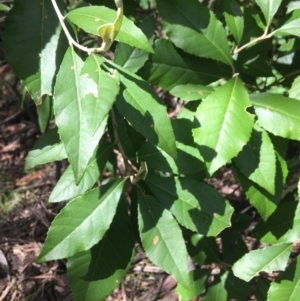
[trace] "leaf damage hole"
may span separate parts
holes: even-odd
[[[157,244],[159,241],[159,237],[156,235],[153,239],[152,241],[154,245],[158,245]]]
[[[248,105],[250,106],[246,106],[244,109],[247,114],[251,116],[255,116],[255,114],[254,109],[252,105]]]
[[[73,66],[75,65],[71,66],[70,70],[71,68],[71,70],[75,70],[75,66]]]

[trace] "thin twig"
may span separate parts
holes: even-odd
[[[70,46],[74,45],[75,46],[79,49],[88,53],[89,54],[96,52],[102,52],[105,50],[101,47],[97,48],[89,48],[81,45],[75,41],[69,32],[64,22],[65,18],[61,13],[59,9],[55,0],[51,0],[55,11],[57,15],[61,25],[64,31],[70,45]]]
[[[272,33],[267,34],[268,28],[266,28],[266,29],[262,36],[259,37],[247,43],[239,48],[237,48],[234,50],[234,54],[236,54],[243,50],[244,49],[250,46],[251,46],[256,43],[267,39],[272,37],[274,35],[275,31],[271,32]]]

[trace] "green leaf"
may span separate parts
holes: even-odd
[[[178,142],[176,143],[177,149],[177,159],[174,159],[169,155],[165,152],[149,142],[146,142],[138,151],[138,158],[139,162],[145,161],[148,167],[154,169],[161,171],[174,173],[175,174],[196,174],[205,169],[205,166],[197,148],[193,146],[185,145]]]
[[[260,241],[273,244],[278,243],[286,243],[293,242],[297,241],[300,237],[300,203],[296,201],[291,201],[279,205],[274,213],[269,217],[267,221],[260,221],[257,225],[253,233]]]
[[[213,282],[209,285],[206,293],[202,301],[222,301],[233,300],[244,301],[248,300],[249,296],[251,293],[251,284],[247,283],[236,277],[230,272],[222,272],[218,275],[215,275]]]
[[[208,237],[197,233],[192,235],[190,241],[187,245],[188,252],[194,262],[198,264],[200,266],[213,263],[214,262],[218,262],[220,261],[220,257],[218,245],[217,246],[215,237]]]
[[[49,95],[45,95],[42,97],[42,101],[41,104],[37,105],[38,119],[40,131],[43,133],[45,133],[48,127],[49,122],[50,120],[53,116],[53,99]]]
[[[297,113],[300,109],[300,103],[298,100],[290,98],[278,94],[262,93],[258,94],[251,94],[250,99],[253,105],[258,119],[257,121],[260,126],[277,136],[291,139],[300,140],[300,115]]]
[[[145,143],[145,137],[143,136],[135,130],[119,112],[115,107],[113,111],[116,123],[116,129],[118,133],[119,137],[119,140],[121,144],[126,156],[131,160],[135,160],[136,158],[136,153],[139,148]],[[114,139],[114,131],[111,127],[113,126],[110,122],[108,128],[110,132],[110,136]]]
[[[202,57],[209,58],[219,61],[232,66],[232,60],[225,30],[221,23],[212,12],[203,4],[198,1],[194,0],[183,1],[179,0],[170,1],[168,0],[162,0],[157,3],[159,12],[162,19],[164,30],[171,41],[178,47],[191,54]]]
[[[60,161],[66,158],[67,156],[63,143],[61,142],[56,128],[54,128],[42,135],[33,147],[33,148],[28,154],[25,161],[25,165],[24,169],[27,171],[39,165],[49,163],[49,162]]]
[[[93,186],[99,178],[101,173],[103,170],[110,154],[112,150],[113,146],[112,144],[101,144],[96,152],[94,157],[92,157],[90,162],[85,172],[81,181],[77,187],[75,182],[74,175],[70,166],[65,170],[61,177],[52,191],[49,198],[49,202],[58,202],[71,199],[80,195],[84,193],[88,190],[93,187]]]
[[[281,192],[279,197],[272,195],[260,186],[253,182],[237,169],[235,165],[233,165],[233,170],[235,175],[241,184],[244,192],[252,205],[256,208],[260,215],[263,220],[265,220],[276,210],[278,201],[281,196]]]
[[[234,264],[234,263],[248,252],[248,249],[241,235],[238,231],[233,230],[229,228],[223,231],[220,235],[222,240],[222,261],[226,262],[228,264]]]
[[[89,104],[85,104],[84,106],[89,113],[88,122],[91,127],[91,132],[94,134],[101,125],[106,118],[114,103],[119,92],[119,73],[115,70],[113,74],[109,74],[103,70],[99,67],[103,62],[102,57],[95,55],[90,55],[86,60],[81,71],[81,75],[85,76],[92,79],[97,85],[98,93],[96,99],[93,94],[88,96],[90,97],[85,97],[85,101]]]
[[[188,256],[180,228],[176,221],[168,210],[163,208],[153,196],[146,196],[138,190],[138,218],[140,235],[143,247],[149,259],[156,265],[163,269],[178,281],[182,285],[189,288],[192,281],[188,269]]]
[[[295,20],[288,21],[283,25],[279,28],[274,31],[274,35],[278,35],[287,34],[294,35],[298,37],[300,36],[300,20],[298,19],[293,19]]]
[[[238,44],[239,44],[243,36],[244,24],[243,14],[239,5],[235,0],[224,0],[223,3],[225,11],[225,19],[227,24],[237,43]]]
[[[78,253],[73,257],[69,259],[67,264],[68,276],[71,284],[73,296],[75,301],[80,301],[101,300],[111,293],[111,291],[119,285],[127,270],[130,269],[132,257],[134,253],[134,238],[128,214],[126,208],[126,203],[122,200],[119,204],[114,218],[109,229],[101,241],[87,251]]]
[[[138,71],[142,67],[149,57],[149,53],[143,50],[134,48],[126,44],[118,43],[115,50],[114,59],[115,63],[134,73]],[[141,28],[146,35],[148,39],[152,42],[153,38],[154,26],[155,26],[153,18],[148,18],[141,23],[139,27]]]
[[[201,127],[193,130],[195,143],[199,145],[200,152],[207,164],[208,170],[211,175],[219,168],[223,165],[228,162],[240,152],[243,147],[249,140],[254,122],[253,116],[246,111],[251,104],[246,91],[241,80],[237,78],[233,78],[228,82],[209,95],[200,105],[197,110],[195,116],[201,125]]]
[[[267,301],[274,301],[272,300],[281,301],[296,301],[299,299],[300,291],[300,257],[298,256],[296,260],[291,263],[284,272],[280,275],[279,279],[276,279],[271,285],[268,293],[268,297]]]
[[[166,90],[170,90],[178,85],[187,84],[208,84],[216,81],[223,77],[230,76],[230,69],[225,65],[215,63],[214,61],[202,58],[198,58],[183,52],[176,49],[170,41],[163,39],[159,39],[155,41],[155,54],[150,56],[150,62],[147,62],[140,72],[143,78],[147,78],[148,81],[161,87]]]
[[[125,88],[123,92],[123,98],[118,98],[116,104],[118,109],[125,118],[131,123],[134,128],[153,143],[158,146],[174,158],[176,158],[176,152],[175,139],[170,120],[168,117],[166,107],[162,104],[157,96],[149,85],[143,81],[121,75],[121,81]]]
[[[238,155],[234,160],[235,164],[242,173],[252,181],[259,185],[272,194],[276,193],[275,192],[275,185],[276,163],[276,158],[273,145],[271,140],[269,137],[267,132],[259,127],[260,126],[255,126],[252,132],[251,137],[249,141]]]
[[[0,3],[0,11],[9,12],[10,8],[10,7],[4,4]]]
[[[203,99],[207,97],[209,95],[214,91],[214,89],[210,87],[204,86],[197,84],[186,84],[184,85],[180,85],[176,86],[170,90],[170,94],[171,94],[175,96],[184,100],[191,101]]]
[[[195,181],[191,179],[174,177],[170,178],[164,178],[159,176],[148,174],[146,181],[147,185],[160,203],[174,215],[180,224],[192,231],[209,236],[216,236],[224,229],[231,226],[230,219],[234,210],[229,204],[225,202],[221,195],[211,187],[205,183]]]
[[[300,100],[300,76],[296,77],[289,92],[289,97],[292,98],[299,100]]]
[[[49,231],[41,252],[38,258],[39,261],[47,261],[70,257],[77,253],[88,250],[102,239],[106,232],[109,228],[115,214],[118,203],[123,189],[124,181],[117,180],[112,183],[96,188],[68,203],[56,217],[53,222]]]
[[[290,255],[292,244],[288,243],[284,244],[275,245],[256,250],[250,252],[244,256],[233,265],[233,273],[238,277],[248,282],[260,272],[263,271],[269,273],[280,270],[284,270],[287,264]]]
[[[272,20],[278,9],[282,1],[283,0],[256,0],[254,1],[258,4],[262,11],[264,15],[266,22],[267,26],[269,26],[271,24]]]
[[[59,23],[59,20],[53,8],[51,1],[46,1],[34,0],[30,1],[16,0],[5,21],[5,30],[3,35],[3,39],[6,51],[6,59],[23,83],[37,105],[41,104],[43,95],[52,95],[53,87],[57,70],[61,62],[68,45],[67,41]],[[62,0],[58,4],[61,10],[65,10],[66,6]]]
[[[192,300],[201,294],[201,292],[205,290],[205,287],[207,279],[209,275],[209,270],[200,270],[198,269],[191,272],[192,281],[193,281],[189,288],[188,289],[180,284],[177,285],[176,290],[176,291],[179,296],[179,300],[182,301],[188,301]]]
[[[287,9],[286,14],[287,14],[297,9],[300,9],[300,1],[293,1],[287,4]]]
[[[116,18],[116,11],[103,6],[89,6],[75,9],[69,12],[66,16],[69,20],[85,31],[94,35],[98,35],[98,30],[99,26],[109,23],[113,23]],[[154,52],[147,38],[141,30],[130,20],[127,17],[123,16],[123,22],[120,30],[115,40],[128,44],[131,46],[139,48],[148,52]]]
[[[54,111],[59,133],[65,147],[68,157],[71,166],[74,174],[76,184],[79,184],[81,179],[105,129],[107,118],[104,118],[100,126],[96,123],[95,118],[94,111],[98,106],[97,100],[98,94],[98,88],[93,80],[84,75],[80,76],[81,70],[83,66],[83,62],[75,52],[71,46],[67,51],[58,74],[55,87],[54,102]]]

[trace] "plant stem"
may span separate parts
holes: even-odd
[[[272,33],[267,34],[268,28],[266,28],[266,29],[262,36],[259,37],[251,41],[244,45],[239,48],[235,48],[234,53],[235,54],[239,53],[239,52],[248,47],[251,46],[256,43],[272,37],[275,32],[276,31],[270,32]]]
[[[127,176],[128,175],[134,175],[135,173],[132,166],[129,163],[129,161],[126,155],[122,145],[120,141],[118,133],[117,128],[118,127],[113,109],[111,109],[110,114],[110,115],[112,122],[114,137],[114,142],[121,154],[123,158],[124,163]]]
[[[61,13],[59,9],[55,0],[51,0],[52,3],[55,11],[57,15],[61,25],[64,31],[70,45],[71,46],[73,45],[79,49],[88,53],[89,54],[96,52],[101,52],[106,51],[102,48],[104,47],[94,48],[88,48],[84,46],[81,45],[75,41],[69,32],[64,22],[65,18]]]

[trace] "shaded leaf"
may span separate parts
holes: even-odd
[[[209,270],[200,270],[198,269],[191,272],[192,283],[188,289],[182,285],[178,284],[176,288],[176,291],[179,296],[179,300],[182,301],[189,301],[195,298],[201,294],[201,292],[205,290],[205,287],[207,279],[209,275]]]
[[[61,177],[52,191],[49,197],[49,202],[58,202],[71,199],[80,195],[84,193],[88,190],[93,187],[93,186],[99,178],[101,173],[102,172],[107,161],[109,155],[112,150],[113,146],[112,144],[101,144],[96,152],[94,157],[92,157],[89,163],[81,181],[77,187],[75,182],[74,175],[70,166],[65,170]]]
[[[123,189],[124,181],[117,180],[112,183],[96,188],[68,203],[55,218],[51,226],[39,257],[39,261],[46,261],[70,257],[77,253],[88,250],[101,240],[109,228],[115,214],[118,203]]]
[[[297,241],[300,237],[300,203],[295,201],[291,201],[279,205],[276,210],[269,218],[267,221],[260,221],[257,225],[253,233],[260,241],[273,244],[276,243],[286,243],[293,242]]]
[[[244,301],[248,300],[247,298],[251,293],[251,284],[247,283],[236,277],[230,272],[221,272],[221,274],[215,276],[213,281],[208,287],[207,292],[204,297],[203,301],[219,301],[235,300]]]
[[[41,104],[43,95],[52,95],[53,87],[57,70],[62,60],[64,54],[68,46],[67,40],[63,33],[57,16],[50,1],[31,0],[31,1],[16,0],[5,21],[5,31],[3,35],[3,39],[6,51],[6,58],[7,60],[23,83],[37,105]],[[61,10],[65,10],[66,6],[62,0],[57,3]]]
[[[76,184],[78,184],[83,176],[91,157],[92,157],[106,126],[107,118],[104,119],[100,125],[95,122],[94,108],[97,107],[97,103],[98,89],[95,82],[84,75],[80,76],[81,70],[83,66],[83,62],[71,46],[66,53],[60,70],[57,76],[54,98],[54,111],[59,133],[65,147],[68,157],[71,166],[74,174]]]
[[[180,224],[193,231],[210,236],[216,236],[224,229],[231,226],[230,219],[234,209],[227,203],[224,200],[220,194],[208,185],[205,183],[195,181],[191,179],[174,177],[166,178],[149,174],[147,175],[146,181],[147,185],[160,203],[174,215]]]
[[[165,152],[149,142],[146,142],[138,151],[138,158],[139,162],[146,161],[148,167],[154,169],[166,172],[171,172],[177,174],[195,174],[205,169],[205,164],[204,166],[203,160],[197,148],[193,146],[185,145],[180,143],[176,143],[177,149],[177,159],[174,159],[169,155]]]
[[[111,291],[119,285],[127,270],[130,269],[132,257],[134,253],[134,239],[129,219],[126,208],[125,202],[121,201],[118,206],[116,214],[109,229],[101,241],[87,251],[79,253],[68,259],[67,267],[73,295],[75,301],[82,301],[99,300],[104,298],[111,293]]]
[[[201,127],[193,130],[195,143],[199,145],[200,152],[206,162],[210,174],[212,175],[216,170],[229,161],[238,154],[250,138],[251,133],[254,122],[254,118],[246,110],[251,104],[246,91],[240,79],[234,78],[209,95],[199,106],[195,115],[201,126]]]
[[[109,23],[113,23],[116,18],[116,11],[111,9],[104,6],[88,6],[75,9],[69,12],[66,16],[69,20],[85,31],[94,35],[98,35],[98,30],[99,26]],[[154,52],[147,38],[141,30],[130,20],[125,16],[123,16],[123,22],[120,30],[115,40],[128,44],[131,46],[139,48],[149,52]]]
[[[280,275],[279,279],[277,279],[273,282],[272,282],[268,293],[268,297],[267,301],[277,300],[278,301],[297,301],[299,297],[300,293],[300,285],[299,287],[300,279],[300,257],[298,256],[296,260],[291,263],[284,272]]]
[[[275,192],[275,185],[276,163],[276,158],[273,145],[271,140],[268,135],[268,133],[259,127],[255,126],[252,132],[251,137],[249,141],[238,155],[234,160],[235,163],[241,172],[252,181],[259,185],[272,194],[276,193]]]
[[[153,196],[145,196],[139,190],[138,195],[138,213],[139,229],[143,247],[149,259],[155,264],[163,269],[178,281],[182,285],[187,288],[189,288],[191,283],[191,278],[188,269],[188,256],[180,228],[176,221],[168,210],[163,208]]]
[[[121,81],[125,88],[123,92],[123,98],[118,98],[116,104],[118,109],[125,118],[131,123],[134,128],[152,142],[164,150],[172,157],[176,158],[176,152],[175,139],[170,119],[168,117],[166,108],[160,101],[148,84],[143,81],[121,75]]]
[[[215,300],[222,301],[227,301],[228,299],[228,292],[227,292],[225,287],[225,283],[228,273],[228,271],[221,276],[220,274],[215,276],[214,279],[214,280],[207,289],[206,293],[202,300],[205,301],[211,301]]]
[[[284,270],[287,264],[290,254],[292,245],[288,243],[284,244],[274,245],[260,249],[256,250],[250,252],[244,256],[233,265],[233,271],[234,275],[248,282],[260,272],[263,271],[269,273],[280,270]]]
[[[194,0],[183,1],[179,0],[170,1],[168,0],[162,0],[157,3],[159,12],[162,19],[163,25],[167,35],[176,46],[191,54],[202,57],[210,58],[232,66],[232,60],[225,30],[221,23],[212,12],[203,4],[198,1]]]
[[[200,266],[213,263],[214,262],[219,262],[220,260],[220,255],[218,247],[216,243],[216,239],[213,237],[208,237],[197,233],[192,235],[187,245],[188,252],[191,257],[195,263],[196,263]]]
[[[118,43],[115,51],[114,58],[114,62],[119,65],[132,72],[137,72],[144,64],[148,60],[149,53],[143,50],[134,48],[126,44]],[[139,26],[146,35],[148,39],[152,42],[153,38],[154,26],[154,18],[148,18],[142,22]]]
[[[260,215],[263,220],[265,220],[276,210],[278,202],[281,198],[283,190],[283,176],[280,167],[280,165],[277,160],[276,165],[276,169],[275,188],[276,190],[274,196],[268,192],[263,188],[257,184],[253,182],[237,169],[234,163],[232,166],[235,175],[238,179],[242,186],[244,192],[252,205],[256,208]]]
[[[257,121],[259,125],[268,131],[274,134],[282,137],[291,139],[300,140],[300,117],[298,113],[300,109],[300,103],[298,100],[290,98],[278,94],[262,93],[258,94],[251,94],[250,99],[254,107],[258,119]]]
[[[24,167],[25,171],[27,171],[39,165],[49,163],[49,162],[60,161],[66,158],[67,156],[63,143],[61,142],[56,127],[43,134],[35,144],[32,149],[28,154],[26,158]]]
[[[226,76],[230,76],[231,73],[229,68],[225,65],[215,63],[214,61],[202,58],[198,58],[178,50],[173,45],[170,41],[163,39],[159,39],[155,41],[154,50],[155,48],[155,54],[150,56],[150,61],[146,63],[144,67],[140,70],[140,74],[150,82],[159,86],[166,90],[170,90],[178,85],[187,84],[208,84]]]
[[[224,0],[223,3],[225,10],[225,19],[227,24],[237,43],[238,45],[241,40],[243,35],[244,25],[244,20],[242,12],[240,7],[238,3],[234,0]]]

